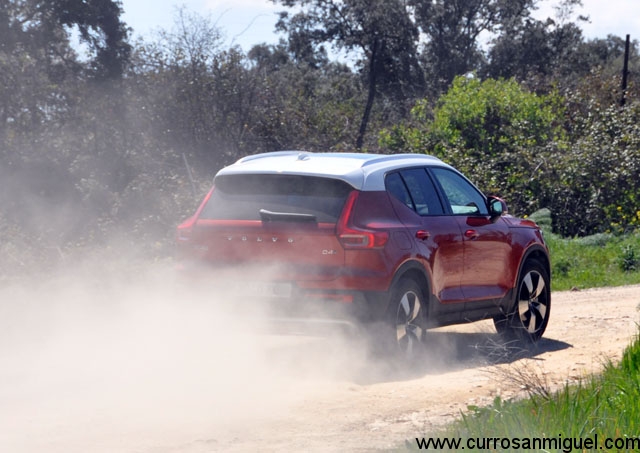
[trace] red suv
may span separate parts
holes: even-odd
[[[498,332],[522,339],[537,341],[545,330],[550,315],[550,259],[541,231],[534,222],[509,216],[501,199],[484,195],[458,171],[434,157],[415,154],[385,155],[288,151],[247,156],[216,174],[214,185],[194,215],[177,228],[178,256],[184,269],[205,269],[207,277],[222,289],[230,289],[244,296],[235,299],[241,303],[267,301],[271,317],[317,322],[356,323],[377,329],[376,335],[408,353],[429,327],[493,318]]]

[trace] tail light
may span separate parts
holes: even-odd
[[[176,239],[178,243],[182,243],[189,242],[197,219],[198,219],[201,212],[214,192],[215,187],[213,187],[207,194],[204,199],[199,206],[194,215],[186,220],[177,227],[176,232]]]
[[[190,241],[195,221],[195,216],[186,220],[176,228],[176,239],[178,243],[184,243]]]
[[[389,236],[389,232],[382,230],[376,230],[364,228],[360,228],[353,225],[353,216],[354,208],[360,191],[354,190],[349,195],[347,199],[341,216],[337,225],[337,235],[339,240],[345,249],[365,249],[382,248],[387,243]]]

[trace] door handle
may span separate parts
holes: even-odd
[[[472,229],[469,229],[465,231],[465,237],[468,239],[473,240],[477,239],[480,235],[477,231]]]
[[[430,237],[430,233],[428,231],[424,230],[418,230],[415,235],[417,239],[424,240],[428,239]]]

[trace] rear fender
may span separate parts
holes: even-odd
[[[427,305],[427,309],[423,311],[423,316],[425,316],[425,321],[432,313],[432,309],[434,306],[435,297],[432,292],[431,288],[432,288],[430,277],[424,266],[419,261],[411,260],[402,264],[395,274],[387,293],[387,300],[385,312],[389,310],[390,302],[390,296],[393,290],[400,280],[407,278],[413,280],[419,285],[423,292],[423,295]]]

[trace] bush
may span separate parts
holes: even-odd
[[[624,246],[622,250],[621,256],[619,261],[620,269],[625,272],[629,272],[638,270],[640,262],[640,258],[635,249],[632,245],[628,244],[629,245]]]
[[[434,154],[467,174],[486,193],[497,194],[507,200],[514,214],[521,215],[546,207],[550,209],[553,231],[567,237],[586,236],[598,233],[624,233],[640,227],[640,103],[630,103],[622,110],[617,104],[603,105],[596,102],[587,87],[561,96],[557,93],[542,95],[530,92],[513,80],[480,80],[457,77],[449,91],[440,98],[431,115],[426,100],[418,102],[409,121],[382,132],[380,136],[381,145],[396,151]]]

